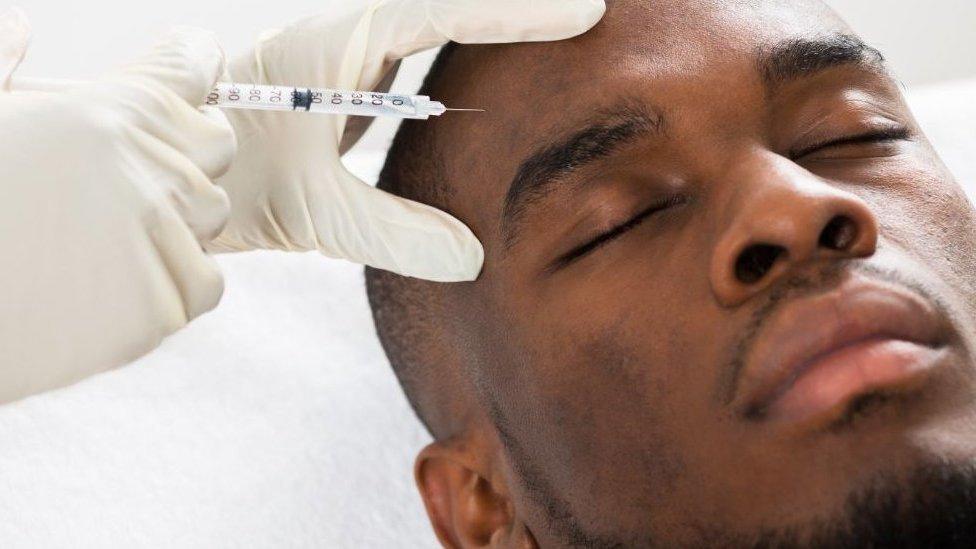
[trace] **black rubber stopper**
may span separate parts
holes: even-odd
[[[313,101],[312,90],[308,89],[305,91],[300,91],[296,88],[292,93],[293,110],[297,110],[303,107],[306,111],[310,111]]]

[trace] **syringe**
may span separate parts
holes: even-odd
[[[429,96],[356,91],[347,91],[318,88],[237,83],[217,83],[205,100],[205,104],[222,108],[304,112],[339,115],[378,117],[393,117],[425,120],[432,116],[440,116],[449,111],[484,112],[480,109],[452,109],[437,101],[432,101]],[[13,77],[11,89],[15,91],[62,91],[85,83],[74,81]]]
[[[451,109],[427,96],[355,91],[346,91],[317,88],[305,88],[229,83],[218,83],[206,100],[207,105],[225,108],[289,111],[299,111],[330,114],[379,117],[383,116],[416,119],[427,119],[431,116],[439,116],[449,111],[483,112],[477,109]]]

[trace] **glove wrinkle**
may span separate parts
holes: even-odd
[[[0,13],[0,91],[9,91],[9,79],[23,60],[31,39],[31,29],[26,16],[19,8],[11,7]]]

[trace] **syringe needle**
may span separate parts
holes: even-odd
[[[484,109],[474,109],[452,108],[448,108],[445,110],[449,111],[462,112],[488,112]]]

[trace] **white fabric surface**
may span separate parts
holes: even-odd
[[[9,547],[295,547],[436,547],[412,482],[412,460],[427,439],[399,390],[374,335],[359,267],[310,255],[262,252],[221,257],[228,285],[222,304],[138,363],[56,392],[37,396],[0,409],[0,546]],[[924,90],[912,98],[920,119],[962,182],[976,183],[976,80]],[[371,180],[383,158],[381,154],[360,155],[349,160],[354,171]]]

